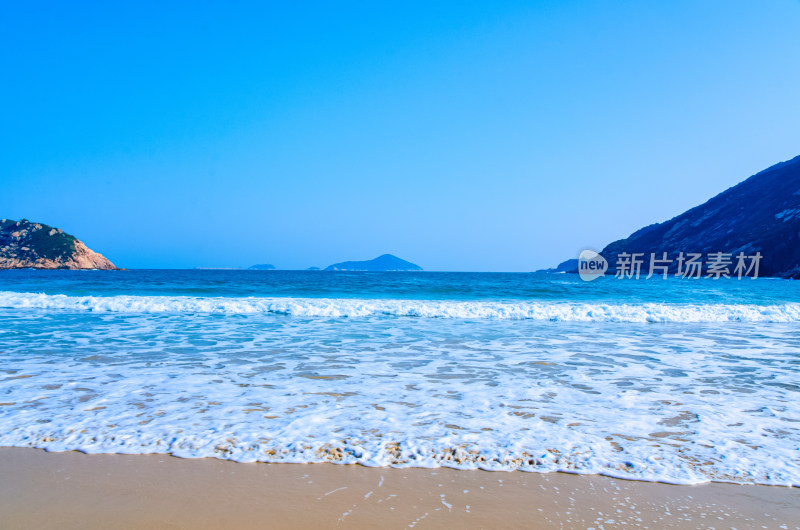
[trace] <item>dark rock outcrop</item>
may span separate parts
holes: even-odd
[[[329,266],[324,269],[326,271],[422,271],[423,269],[419,266],[399,258],[390,254],[385,254],[372,260],[362,261],[350,261],[338,263]]]
[[[114,265],[102,255],[91,250],[75,237],[49,225],[31,222],[25,219],[18,221],[3,219],[0,223],[0,269],[27,268],[50,269],[117,269]]]

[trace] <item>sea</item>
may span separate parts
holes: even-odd
[[[65,271],[5,270],[0,271],[0,445],[93,453],[161,453],[186,458],[212,457],[240,462],[334,463],[400,467],[446,467],[471,470],[580,473],[681,484],[715,481],[800,486],[800,282],[774,279],[618,279],[608,276],[588,283],[571,274],[529,273],[367,272],[187,270]]]

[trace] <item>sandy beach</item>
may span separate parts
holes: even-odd
[[[162,455],[91,455],[75,452],[48,452],[36,449],[2,447],[0,453],[0,527],[9,528],[491,528],[800,528],[800,492],[797,488],[735,485],[718,483],[683,486],[556,473],[492,472],[440,469],[401,469],[325,464],[242,464],[213,459],[183,459]]]

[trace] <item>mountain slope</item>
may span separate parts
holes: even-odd
[[[791,160],[777,164],[753,176],[696,207],[668,221],[644,227],[625,239],[612,242],[602,250],[601,255],[607,259],[613,274],[619,253],[644,253],[645,268],[649,262],[651,252],[660,257],[663,252],[668,252],[670,258],[676,258],[679,253],[702,253],[705,259],[709,253],[723,252],[735,255],[741,252],[748,256],[761,252],[759,276],[800,277],[800,155]],[[677,270],[677,264],[673,263],[670,270]]]
[[[0,223],[0,269],[19,268],[64,269],[117,269],[114,265],[102,255],[91,250],[75,237],[49,225],[31,222],[25,219],[18,221],[3,219]]]

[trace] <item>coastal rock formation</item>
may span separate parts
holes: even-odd
[[[422,271],[423,269],[417,265],[399,258],[390,254],[384,254],[374,259],[365,261],[348,261],[334,264],[329,266],[324,269],[326,271]]]
[[[748,256],[761,253],[759,276],[800,278],[800,155],[788,161],[776,164],[754,175],[698,206],[670,220],[644,227],[625,238],[608,244],[600,253],[609,263],[609,273],[614,274],[620,253],[643,253],[646,267],[652,253],[661,258],[665,251],[671,259],[681,253],[702,253],[704,258],[713,253],[731,254],[735,265],[735,256],[741,252]],[[573,272],[577,272],[577,263],[569,261],[561,265],[569,265]],[[675,273],[679,264],[672,261],[668,271]]]
[[[117,269],[114,265],[102,255],[91,250],[75,237],[49,225],[31,222],[25,219],[18,221],[3,219],[0,222],[0,269],[27,268],[50,269]]]

